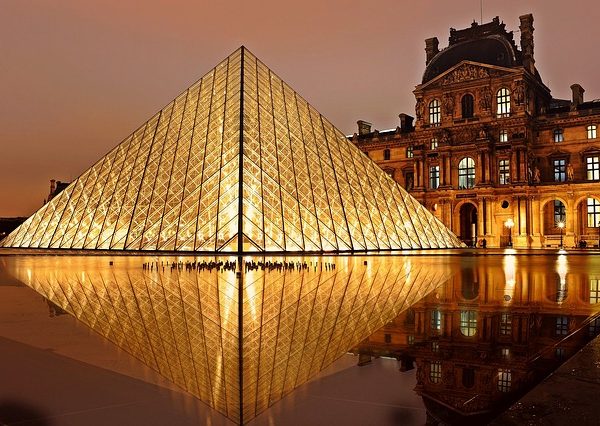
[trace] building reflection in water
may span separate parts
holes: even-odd
[[[117,256],[15,256],[4,259],[6,269],[62,310],[66,311],[164,376],[233,420],[243,424],[324,369],[349,350],[451,277],[452,272],[447,259],[430,257],[352,256],[264,258],[209,258]]]
[[[597,316],[600,309],[600,262],[591,257],[573,256],[516,256],[508,254],[501,259],[494,257],[460,258],[460,273],[355,347],[354,352],[360,354],[360,363],[367,363],[372,356],[390,356],[398,359],[400,372],[417,368],[417,382],[415,390],[423,399],[427,410],[428,424],[484,424],[508,407],[600,332],[600,320]]]

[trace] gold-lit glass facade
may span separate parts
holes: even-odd
[[[145,123],[32,216],[1,243],[5,247],[110,250],[147,250],[203,252],[304,252],[353,251],[456,247],[462,244],[445,226],[346,139],[344,135],[252,54],[242,46]]]
[[[349,256],[271,259],[246,257],[203,258],[119,256],[110,258],[101,256],[10,256],[3,259],[3,265],[7,271],[51,301],[170,380],[238,423],[248,421],[316,374],[446,280],[451,276],[450,268],[445,261],[429,257]],[[212,261],[287,262],[295,268],[239,268],[199,269],[199,265]],[[437,260],[436,268],[431,268],[431,260]]]

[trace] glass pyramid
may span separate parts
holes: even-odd
[[[245,48],[241,47],[150,119],[27,220],[1,242],[0,246],[29,248],[203,252],[337,252],[458,247],[463,245],[446,227],[347,140],[345,136]]]
[[[237,423],[247,422],[315,375],[452,276],[450,268],[441,258],[436,258],[436,268],[431,267],[432,258],[421,256],[356,256],[335,256],[287,257],[281,259],[238,257],[205,258],[121,256],[7,256],[0,260],[7,271],[48,299],[156,371]],[[306,262],[306,268],[241,270],[210,270],[184,267],[192,262],[235,261],[285,261],[299,265]],[[143,263],[154,265],[144,268]]]

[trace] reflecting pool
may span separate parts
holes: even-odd
[[[262,424],[288,422],[289,418],[300,419],[298,413],[284,413],[277,402],[304,384],[348,352],[356,353],[356,364],[369,365],[377,356],[397,359],[399,371],[391,372],[422,399],[422,410],[430,420],[456,424],[481,423],[493,418],[597,334],[600,324],[596,319],[600,300],[600,262],[590,255],[511,255],[467,256],[458,255],[263,257],[10,256],[0,257],[0,268],[46,297],[51,317],[69,313],[168,379],[235,422]],[[340,421],[350,424],[357,418],[349,410]],[[424,424],[421,417],[413,424]]]

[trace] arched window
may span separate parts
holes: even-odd
[[[472,95],[470,94],[466,94],[462,97],[461,102],[462,118],[471,118],[473,117],[474,109],[474,99]]]
[[[470,189],[474,187],[475,183],[475,162],[473,158],[469,157],[466,157],[461,160],[459,164],[458,177],[458,181],[459,189]]]
[[[439,100],[435,99],[429,103],[429,123],[432,125],[439,125],[441,122],[441,108]]]
[[[496,97],[497,105],[497,117],[505,117],[510,115],[511,102],[510,95],[510,91],[506,88],[501,88],[497,93]]]

